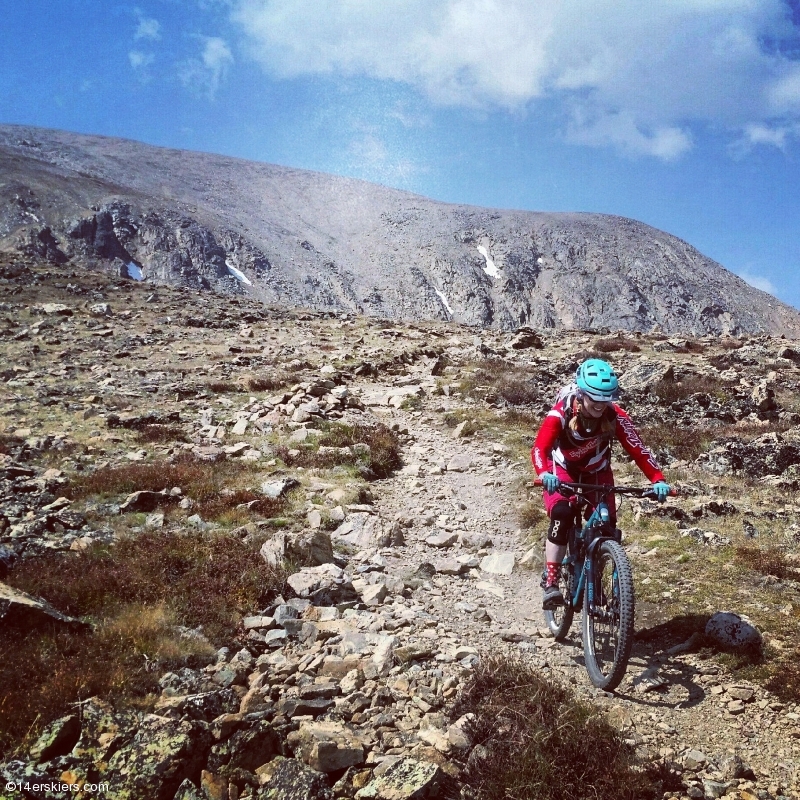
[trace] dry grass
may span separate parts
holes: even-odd
[[[702,453],[707,450],[712,440],[720,436],[716,429],[681,428],[675,426],[659,424],[655,425],[644,425],[639,427],[642,440],[656,453],[668,453],[673,458],[680,460],[693,461]]]
[[[211,381],[204,384],[202,388],[213,393],[219,394],[234,393],[241,393],[246,391],[246,387],[241,383],[234,381]]]
[[[635,353],[641,352],[641,348],[634,342],[620,336],[602,339],[595,342],[593,346],[595,351],[601,353],[605,353],[623,351]]]
[[[517,520],[521,529],[525,530],[529,530],[538,526],[547,516],[543,508],[541,501],[528,501],[519,508],[517,515]]]
[[[23,441],[12,435],[4,434],[0,434],[0,454],[7,455],[11,455],[14,450],[23,442]]]
[[[401,444],[396,433],[382,424],[371,426],[358,424],[350,425],[339,423],[332,423],[317,441],[315,447],[301,449],[297,454],[289,455],[289,448],[284,445],[276,447],[276,452],[286,465],[322,468],[328,468],[338,465],[347,465],[360,466],[364,477],[371,479],[388,477],[402,465],[401,454]],[[370,448],[368,453],[361,454],[353,452],[320,453],[318,447],[342,448],[351,447],[358,444],[365,444]]]
[[[256,375],[248,379],[247,386],[250,391],[274,391],[285,388],[292,385],[295,381],[295,377],[283,372],[276,372],[268,375]]]
[[[761,549],[761,548],[740,545],[735,548],[735,559],[749,568],[763,575],[769,575],[782,580],[796,580],[800,578],[800,570],[788,561],[784,552],[778,548],[773,546]]]
[[[45,598],[62,612],[94,621],[95,629],[78,634],[49,628],[21,631],[5,628],[0,633],[3,658],[0,662],[0,751],[11,751],[30,731],[67,712],[71,703],[94,694],[126,702],[155,690],[158,675],[166,669],[189,663],[200,663],[212,652],[208,644],[180,637],[174,626],[200,627],[214,647],[233,641],[241,615],[267,604],[284,587],[285,573],[267,566],[259,556],[256,547],[224,533],[215,535],[145,532],[134,538],[125,538],[112,548],[97,548],[78,553],[54,553],[24,562],[9,575],[9,583],[20,590]]]
[[[635,524],[626,506],[620,516],[620,526],[624,530],[627,543],[658,549],[658,559],[632,557],[638,602],[644,610],[650,603],[664,629],[682,618],[698,621],[697,630],[702,633],[707,618],[717,610],[728,609],[748,617],[765,636],[766,647],[737,655],[708,650],[707,655],[716,659],[737,679],[753,681],[764,686],[786,702],[800,702],[800,652],[797,646],[800,611],[791,604],[786,581],[797,580],[800,575],[786,548],[782,530],[758,524],[761,546],[756,548],[743,532],[741,516],[736,515],[698,520],[696,524],[705,530],[711,530],[731,540],[731,546],[711,546],[698,543],[692,537],[681,537],[672,521],[644,516]],[[744,488],[737,481],[729,487],[719,486],[717,500],[737,500]],[[680,632],[679,638],[664,642],[664,647],[684,641],[693,630]],[[648,621],[637,618],[637,626]]]
[[[143,444],[154,443],[159,443],[188,442],[189,438],[184,430],[177,426],[153,424],[155,425],[147,425],[136,433],[136,441]]]
[[[463,394],[492,400],[500,398],[512,406],[522,406],[537,403],[541,399],[536,384],[530,380],[530,370],[518,367],[502,359],[492,358],[481,362],[477,369],[467,376],[461,383],[459,388]]]
[[[662,403],[670,403],[685,399],[697,393],[709,394],[714,398],[723,401],[729,399],[731,395],[726,383],[718,378],[707,376],[693,376],[681,381],[675,381],[665,380],[655,383],[649,393],[657,395]]]
[[[476,716],[466,729],[473,742],[485,748],[486,758],[472,758],[460,776],[474,800],[595,800],[599,797],[620,800],[643,800],[660,797],[664,787],[646,774],[633,768],[633,754],[624,743],[620,734],[595,710],[577,700],[570,689],[550,681],[519,660],[493,656],[482,661],[457,701],[452,714],[453,720],[468,712]]]
[[[195,501],[194,511],[207,520],[214,520],[242,504],[256,501],[251,507],[252,512],[266,516],[274,516],[283,512],[289,503],[289,499],[272,500],[255,491],[244,489],[228,490],[229,485],[239,485],[258,473],[258,467],[252,464],[235,461],[227,461],[220,464],[211,464],[186,456],[173,463],[157,462],[149,464],[134,464],[121,467],[107,466],[86,475],[73,477],[64,494],[71,499],[81,499],[94,496],[104,497],[125,495],[139,490],[156,491],[180,487],[184,495]]]

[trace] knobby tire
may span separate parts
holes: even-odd
[[[598,688],[611,691],[619,685],[626,671],[633,640],[634,626],[634,592],[631,566],[621,545],[614,541],[607,540],[600,543],[594,555],[594,616],[588,602],[588,584],[585,590],[583,609],[583,639],[585,664],[592,683]]]

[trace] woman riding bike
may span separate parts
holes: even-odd
[[[611,468],[611,452],[613,441],[617,439],[652,484],[657,498],[662,503],[670,493],[670,489],[651,451],[645,446],[627,413],[614,402],[619,397],[619,383],[613,367],[601,359],[590,359],[583,362],[577,370],[575,383],[563,388],[537,433],[531,456],[534,468],[544,487],[543,500],[550,522],[545,549],[546,570],[543,579],[543,609],[549,610],[565,603],[558,585],[559,572],[566,550],[569,531],[575,517],[575,508],[557,490],[562,482],[613,485],[614,480]],[[611,525],[615,525],[615,507],[612,496],[609,508]]]

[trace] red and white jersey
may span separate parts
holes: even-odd
[[[531,454],[533,465],[538,475],[553,470],[553,464],[557,464],[571,474],[577,476],[581,473],[595,473],[606,469],[610,464],[612,446],[614,439],[619,440],[625,450],[651,482],[663,481],[664,477],[650,449],[646,447],[627,413],[613,402],[607,414],[614,420],[613,432],[603,433],[598,419],[597,431],[584,433],[580,425],[576,431],[568,427],[568,420],[578,411],[574,394],[557,401],[543,422],[537,434]]]

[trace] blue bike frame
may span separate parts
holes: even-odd
[[[584,584],[587,588],[588,609],[591,614],[594,610],[594,578],[593,555],[595,550],[601,542],[607,539],[616,540],[614,536],[607,533],[603,530],[609,518],[609,510],[605,501],[601,501],[594,509],[588,520],[576,533],[574,550],[580,550],[580,552],[571,552],[564,558],[563,565],[573,564],[576,577],[574,590],[570,598],[571,607],[575,610],[580,610],[583,596]]]

